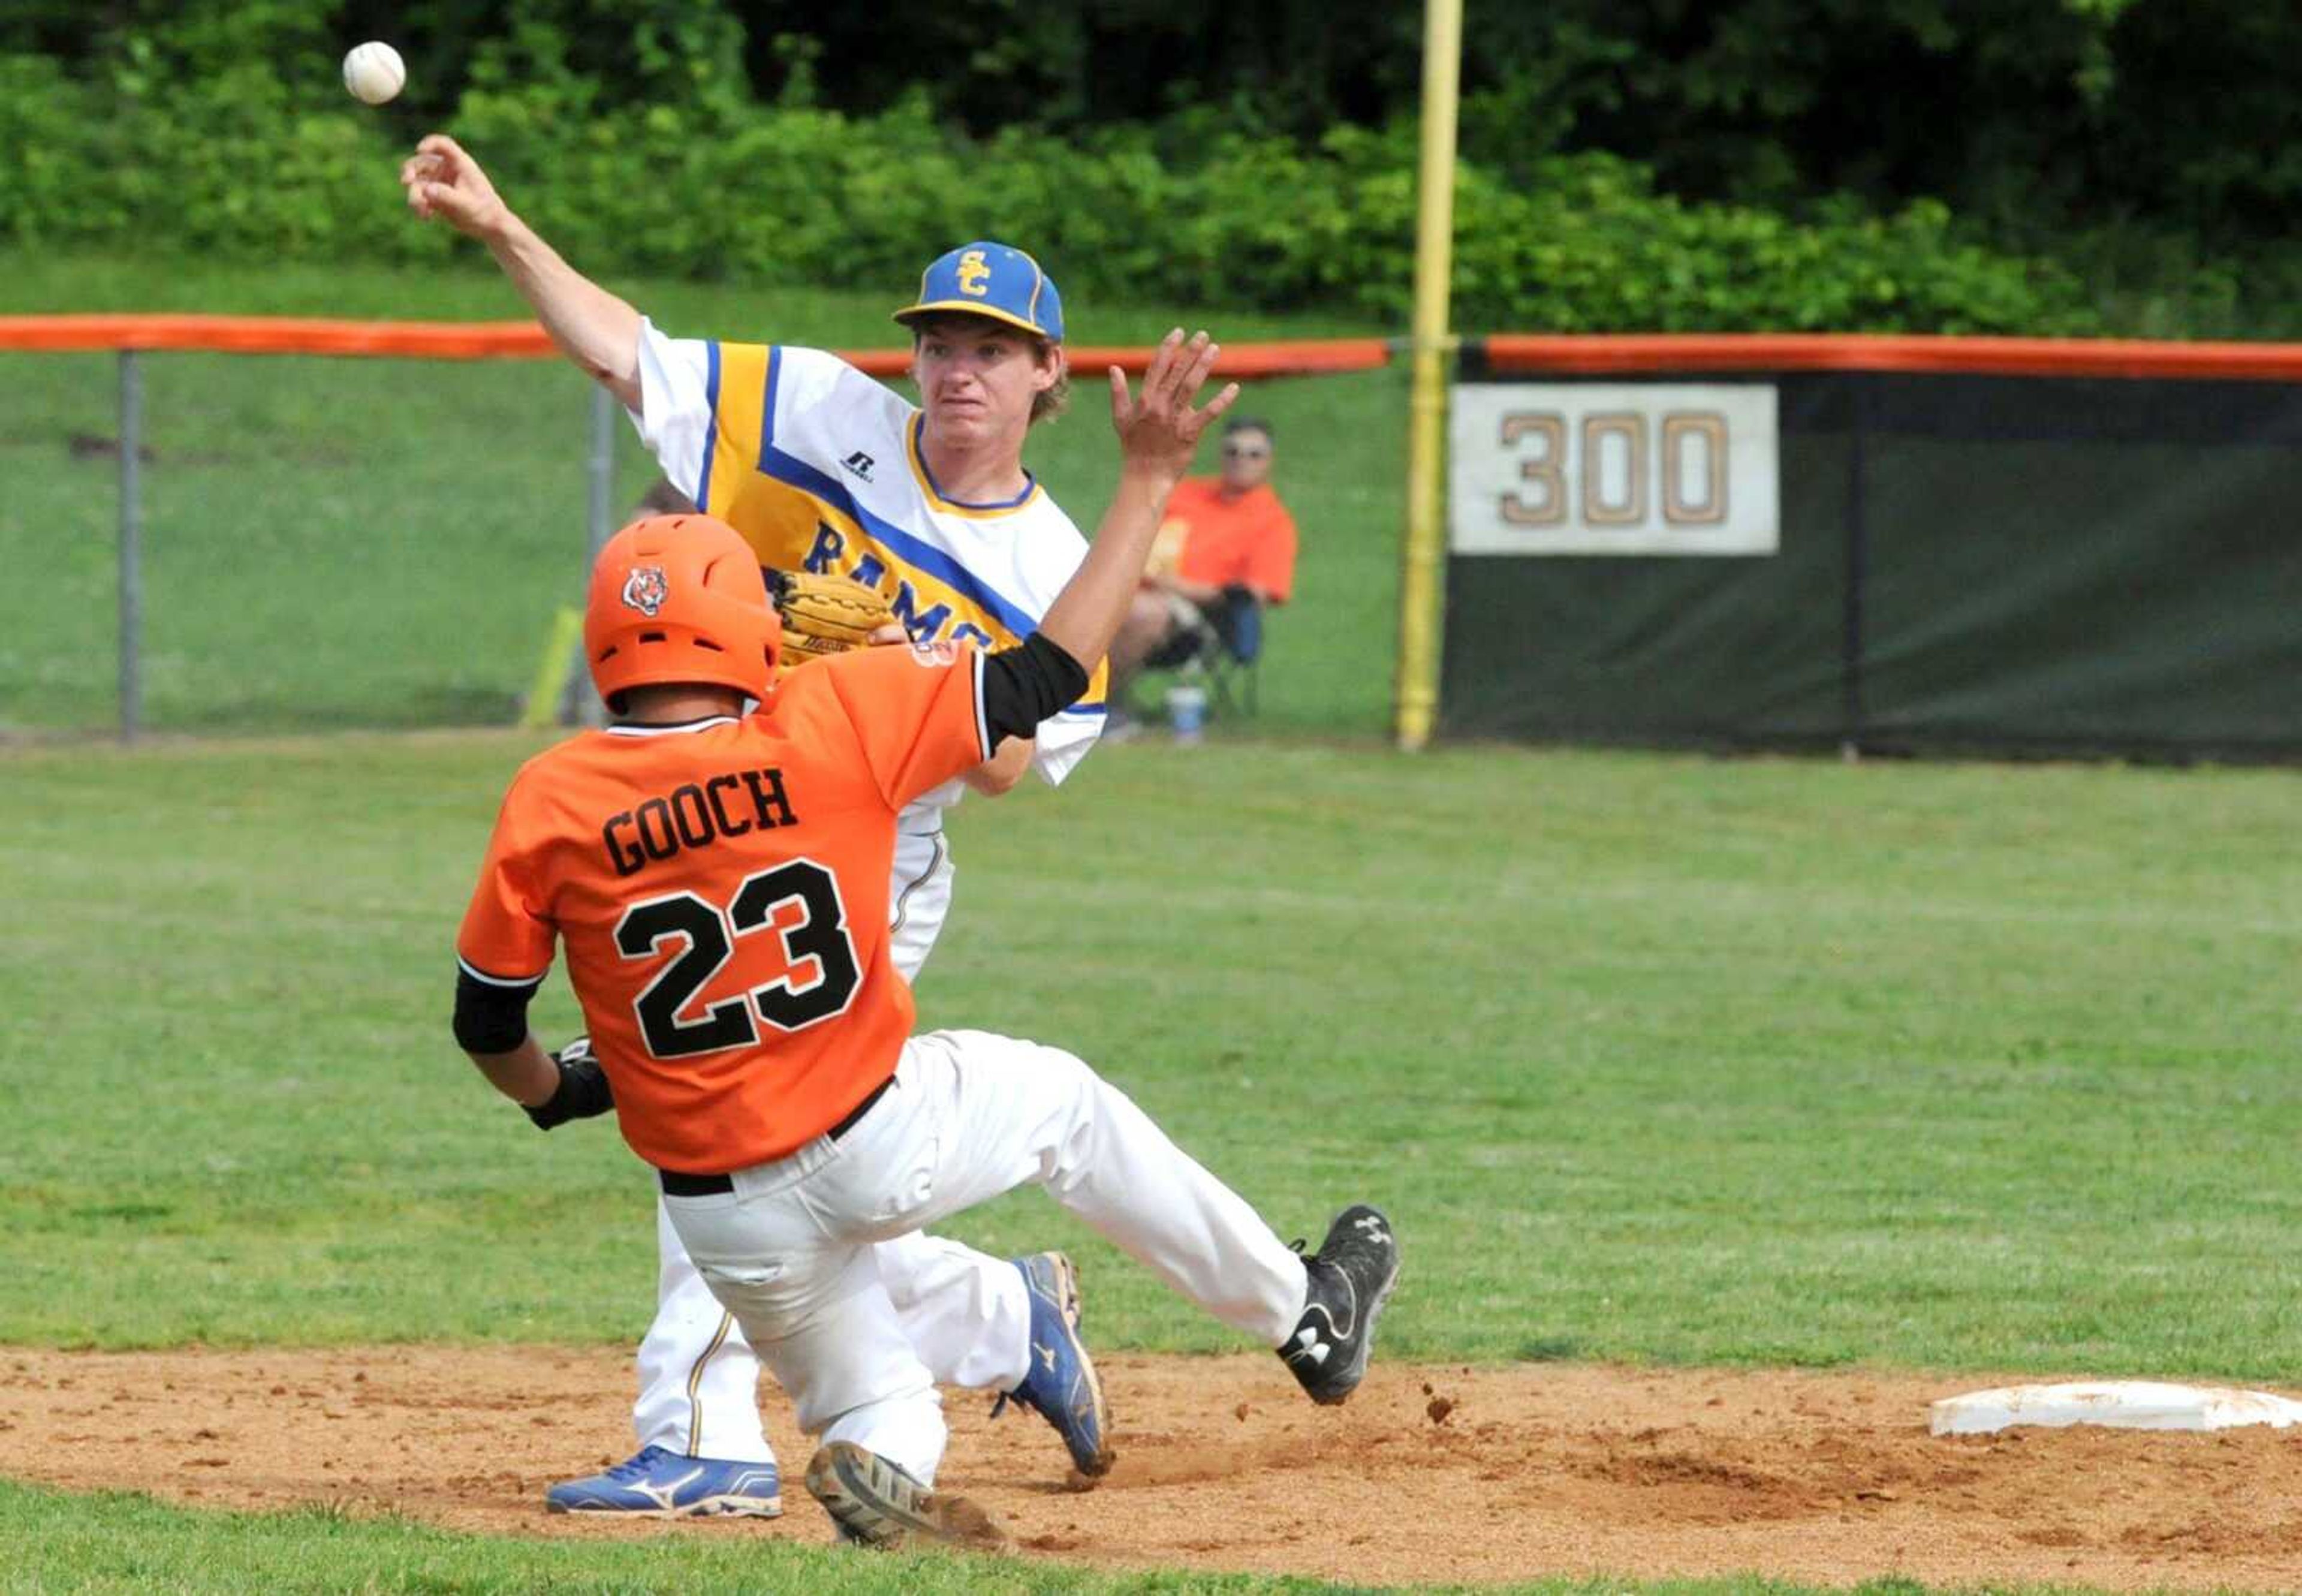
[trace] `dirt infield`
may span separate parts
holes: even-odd
[[[1101,1361],[1117,1422],[1118,1467],[1096,1491],[1069,1491],[1054,1438],[1029,1415],[988,1422],[985,1399],[952,1394],[954,1440],[942,1481],[991,1507],[1027,1555],[1105,1564],[1289,1572],[1357,1582],[1493,1581],[1549,1574],[1687,1575],[1744,1571],[1837,1583],[1895,1573],[1935,1582],[2057,1581],[2114,1586],[2302,1588],[2302,1441],[2260,1429],[2208,1436],[2070,1431],[1937,1441],[1925,1432],[1925,1403],[1996,1378],[1380,1365],[1343,1410],[1311,1408],[1271,1359],[1114,1357]],[[116,1355],[0,1349],[0,1474],[77,1488],[129,1488],[197,1504],[261,1508],[317,1500],[387,1507],[451,1527],[538,1535],[779,1535],[828,1541],[828,1524],[793,1478],[780,1522],[666,1526],[546,1517],[540,1507],[546,1483],[625,1456],[630,1362],[617,1350],[380,1349]],[[787,1466],[805,1457],[786,1407],[769,1391],[769,1427]]]

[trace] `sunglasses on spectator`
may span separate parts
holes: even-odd
[[[1267,446],[1257,446],[1228,443],[1222,446],[1222,455],[1229,458],[1260,458],[1268,457],[1271,451]]]

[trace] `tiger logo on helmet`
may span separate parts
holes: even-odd
[[[626,579],[621,595],[624,603],[651,619],[659,614],[668,596],[668,584],[662,567],[649,566],[634,567]]]

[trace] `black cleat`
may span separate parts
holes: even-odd
[[[1328,1406],[1344,1402],[1362,1382],[1371,1350],[1375,1322],[1397,1281],[1400,1264],[1398,1244],[1386,1217],[1372,1205],[1354,1205],[1336,1216],[1319,1250],[1305,1258],[1308,1284],[1306,1305],[1298,1326],[1279,1353],[1315,1402]]]
[[[987,1549],[1003,1545],[1004,1537],[991,1516],[972,1500],[923,1487],[903,1469],[856,1444],[837,1441],[823,1446],[814,1455],[805,1474],[806,1487],[831,1516],[842,1540],[875,1548],[896,1548],[933,1542]]]

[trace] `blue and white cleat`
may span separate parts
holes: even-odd
[[[651,1445],[597,1475],[555,1484],[545,1492],[547,1511],[558,1513],[598,1513],[653,1517],[748,1516],[771,1518],[782,1516],[778,1471],[774,1462],[752,1463],[690,1457]]]
[[[1057,1430],[1079,1473],[1093,1479],[1109,1473],[1115,1457],[1107,1441],[1110,1421],[1095,1365],[1078,1332],[1080,1298],[1075,1267],[1064,1254],[1050,1251],[1012,1261],[1023,1275],[1030,1304],[1029,1371],[1021,1384],[1001,1397],[993,1410],[995,1418],[1010,1399],[1039,1414]]]

